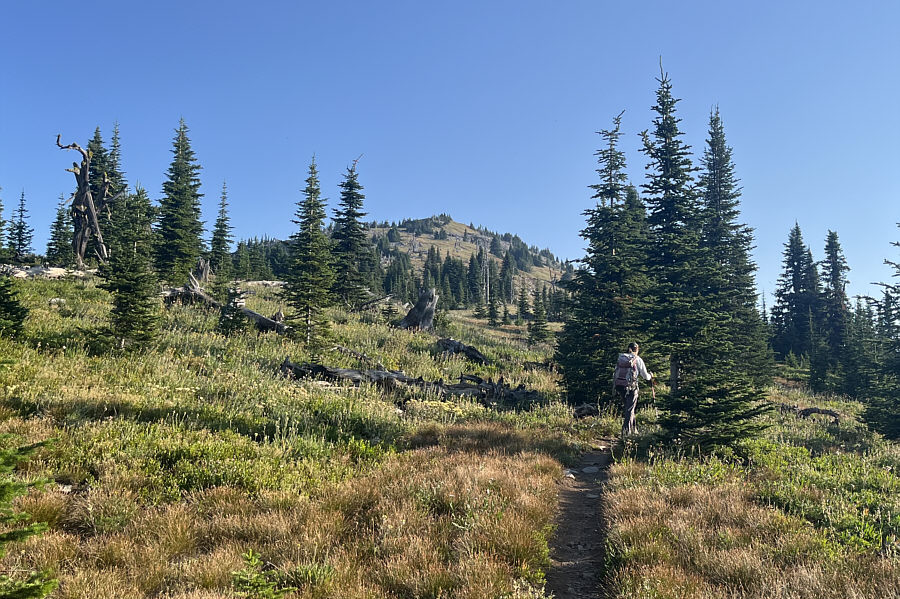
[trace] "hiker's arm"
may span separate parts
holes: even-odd
[[[637,363],[637,368],[639,376],[643,377],[647,381],[651,380],[652,376],[650,372],[648,371],[644,362],[642,359],[638,358]]]

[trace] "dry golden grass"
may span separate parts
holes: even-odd
[[[560,469],[556,461],[535,453],[520,453],[516,442],[504,449],[502,443],[517,436],[495,426],[479,438],[499,440],[497,448],[430,447],[401,454],[366,475],[333,484],[313,498],[282,492],[266,492],[254,498],[239,490],[221,487],[193,493],[180,503],[140,508],[129,496],[116,497],[101,488],[71,495],[56,491],[32,495],[21,502],[34,512],[55,517],[54,530],[29,540],[21,550],[14,550],[1,562],[4,569],[50,568],[60,579],[59,597],[229,597],[233,572],[242,568],[241,554],[252,548],[299,589],[297,597],[438,597],[492,598],[513,592],[516,580],[541,587],[543,569],[548,563],[546,539],[556,506],[555,480]]]
[[[611,467],[612,484],[605,503],[613,561],[609,583],[619,597],[705,599],[728,597],[743,598],[826,599],[900,597],[900,564],[890,558],[876,554],[849,551],[828,539],[825,534],[799,519],[755,502],[751,487],[736,477],[714,483],[693,483],[667,487],[654,483],[645,466],[632,462]]]

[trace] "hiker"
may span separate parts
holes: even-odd
[[[631,342],[628,346],[628,352],[619,355],[613,377],[614,389],[620,400],[623,407],[623,419],[622,436],[637,433],[635,422],[635,411],[639,394],[638,375],[651,382],[653,375],[647,369],[643,360],[638,356],[640,348],[637,343]]]

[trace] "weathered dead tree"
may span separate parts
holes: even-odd
[[[203,288],[193,273],[189,273],[189,282],[183,287],[165,290],[161,295],[168,304],[176,300],[199,301],[213,308],[221,310],[223,305],[207,293]],[[238,307],[241,313],[253,323],[259,331],[274,331],[279,334],[285,334],[291,329],[287,325],[274,319],[266,317],[248,308],[241,303]]]
[[[368,370],[336,368],[313,363],[296,364],[286,358],[279,369],[288,378],[309,379],[317,379],[335,382],[351,382],[356,385],[364,383],[374,384],[388,392],[396,391],[406,388],[434,394],[440,397],[449,396],[466,397],[479,401],[487,407],[525,409],[542,400],[542,396],[537,391],[525,389],[524,384],[512,389],[502,378],[495,382],[490,378],[486,380],[474,375],[461,375],[458,383],[448,384],[443,381],[427,381],[420,377],[416,378],[408,376],[401,371],[381,370]]]
[[[76,143],[72,143],[64,146],[60,142],[61,134],[57,136],[56,144],[60,149],[77,151],[83,156],[80,164],[73,162],[72,168],[64,170],[73,173],[78,187],[71,197],[71,213],[74,224],[74,234],[72,243],[78,269],[84,270],[84,256],[92,235],[96,238],[96,251],[98,259],[103,263],[108,262],[108,253],[99,224],[98,214],[104,210],[108,204],[118,198],[121,193],[112,198],[108,198],[110,181],[105,173],[99,197],[95,200],[92,194],[90,183],[90,169],[91,153]]]
[[[400,323],[398,327],[406,329],[433,330],[433,322],[435,311],[439,296],[434,288],[422,290],[416,303]]]
[[[440,338],[436,343],[438,349],[444,353],[455,354],[463,354],[467,359],[480,364],[489,364],[489,360],[476,348],[465,344],[451,338]]]

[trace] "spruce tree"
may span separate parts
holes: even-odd
[[[362,218],[366,213],[362,212],[363,201],[365,197],[362,193],[363,188],[358,181],[357,165],[355,161],[348,169],[340,186],[339,208],[335,211],[333,236],[336,277],[333,292],[342,304],[352,307],[361,304],[367,297],[366,283],[371,271],[372,254],[369,240],[365,232]]]
[[[8,221],[3,217],[4,207],[1,196],[0,198],[0,260],[6,259],[8,252]],[[2,192],[2,187],[0,187],[0,192]]]
[[[70,212],[67,208],[64,198],[61,194],[55,219],[52,225],[46,251],[46,259],[49,264],[67,268],[73,265],[75,260],[74,251],[72,247],[73,225]]]
[[[16,284],[13,278],[0,274],[0,337],[15,337],[21,334],[24,321],[29,311],[20,303],[16,290]]]
[[[33,239],[33,228],[28,225],[27,220],[29,218],[25,200],[25,193],[23,189],[21,194],[19,204],[10,228],[9,242],[11,251],[15,260],[20,262],[33,253],[32,243]]]
[[[556,359],[560,366],[569,400],[574,403],[599,401],[601,393],[609,389],[608,379],[618,353],[634,336],[644,336],[639,307],[647,290],[646,257],[647,232],[644,206],[634,188],[627,185],[625,156],[618,148],[621,131],[621,113],[613,120],[614,128],[599,131],[605,145],[597,151],[599,183],[591,185],[594,207],[586,210],[587,225],[581,234],[587,243],[586,254],[571,280],[563,284],[571,294],[570,314],[557,338]]]
[[[329,335],[328,319],[324,309],[331,303],[330,291],[335,281],[335,277],[330,250],[330,242],[324,232],[325,203],[321,196],[315,158],[310,163],[303,200],[297,203],[296,220],[292,221],[298,225],[298,230],[290,237],[290,267],[284,291],[287,302],[293,310],[287,317],[294,326],[298,336],[311,348],[318,348]]]
[[[160,275],[170,283],[177,284],[186,280],[188,272],[195,267],[202,251],[201,236],[204,228],[201,219],[199,165],[192,149],[188,135],[188,128],[182,118],[173,141],[173,159],[167,172],[167,179],[163,185],[163,197],[160,201],[158,223],[158,244],[155,250],[156,268]]]
[[[882,283],[885,295],[881,303],[878,327],[880,336],[884,336],[885,352],[878,366],[878,382],[867,391],[870,399],[863,416],[871,427],[891,439],[900,441],[900,322],[896,309],[900,301],[900,283],[893,283]],[[885,264],[890,266],[895,270],[894,278],[900,278],[900,261],[885,260]],[[892,242],[893,246],[900,248],[900,242]]]
[[[739,222],[740,213],[739,206],[741,191],[732,159],[732,149],[727,143],[720,113],[717,107],[710,115],[707,141],[701,161],[701,169],[698,183],[701,199],[702,236],[700,242],[701,250],[707,252],[715,267],[709,274],[705,296],[715,298],[721,309],[730,314],[730,321],[726,323],[735,351],[740,354],[740,361],[751,375],[756,386],[763,387],[771,383],[772,357],[768,345],[768,332],[756,307],[758,299],[755,282],[756,265],[752,262],[753,230]]]
[[[546,341],[550,338],[550,333],[547,325],[546,312],[540,292],[536,289],[533,294],[533,317],[528,326],[528,343],[532,345]]]
[[[849,269],[836,232],[829,230],[826,238],[825,249],[825,258],[822,262],[822,272],[823,292],[821,298],[821,318],[828,350],[827,359],[827,369],[830,376],[828,387],[836,391],[847,391],[844,382],[845,368],[849,360],[848,331],[850,315],[846,290],[847,280],[845,276]]]
[[[809,355],[813,332],[809,326],[818,317],[821,292],[818,272],[810,250],[804,243],[799,224],[795,223],[785,244],[782,275],[780,275],[775,293],[776,302],[772,309],[773,348],[777,356],[783,359],[790,353],[798,356]],[[814,316],[811,321],[810,314]]]
[[[121,349],[130,346],[143,347],[155,338],[159,327],[159,289],[157,275],[152,269],[152,222],[153,210],[145,190],[138,187],[133,195],[127,196],[119,205],[120,209],[112,213],[117,234],[111,242],[109,263],[100,267],[100,275],[105,279],[101,286],[113,294],[113,308],[110,316],[112,333]]]
[[[230,248],[233,241],[231,233],[232,229],[228,212],[227,184],[223,180],[223,183],[218,212],[211,238],[209,262],[211,270],[215,276],[218,285],[226,285],[231,277],[232,269]]]
[[[643,151],[649,159],[645,198],[649,208],[648,222],[651,239],[648,262],[653,280],[652,303],[647,313],[655,333],[655,340],[670,357],[669,394],[663,399],[664,415],[662,423],[668,437],[686,445],[712,446],[730,444],[743,437],[756,433],[762,427],[757,418],[764,410],[761,391],[752,384],[752,377],[742,362],[741,352],[731,337],[729,305],[721,293],[714,293],[720,276],[713,249],[703,245],[704,209],[693,182],[693,167],[687,145],[682,140],[671,83],[664,73],[660,79],[652,131],[643,133]]]

